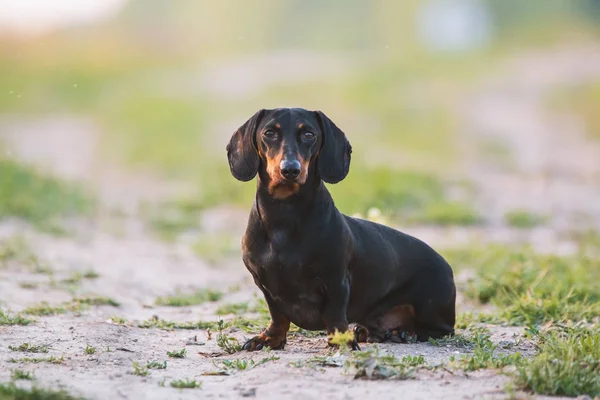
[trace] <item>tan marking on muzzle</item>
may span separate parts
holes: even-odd
[[[308,162],[299,155],[296,156],[301,165],[300,173],[295,182],[291,183],[285,181],[282,175],[280,166],[284,156],[284,152],[282,151],[272,158],[267,157],[267,163],[266,170],[271,180],[268,186],[269,193],[276,199],[284,199],[298,192],[301,184],[305,183],[308,175]]]

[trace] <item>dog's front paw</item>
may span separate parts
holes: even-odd
[[[241,349],[249,351],[261,350],[265,347],[268,347],[274,350],[283,350],[287,341],[285,336],[270,336],[265,333],[261,333],[261,334],[252,338],[245,342]]]

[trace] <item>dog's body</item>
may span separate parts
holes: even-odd
[[[420,240],[383,225],[346,216],[338,211],[323,182],[337,183],[348,174],[351,148],[344,135],[324,114],[300,109],[277,109],[270,111],[261,110],[234,134],[228,148],[231,171],[237,179],[248,181],[258,173],[258,188],[243,240],[243,261],[263,293],[271,314],[271,324],[263,333],[247,342],[243,348],[253,350],[267,346],[283,349],[290,322],[308,330],[347,331],[349,323],[356,322],[354,349],[359,347],[355,341],[405,341],[404,333],[416,333],[418,341],[453,333],[455,318],[455,288],[452,269],[440,255]]]

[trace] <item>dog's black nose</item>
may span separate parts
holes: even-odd
[[[294,179],[298,177],[300,173],[301,166],[299,160],[282,160],[280,166],[281,172],[283,176],[287,179]]]

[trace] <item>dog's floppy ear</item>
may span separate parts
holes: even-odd
[[[244,182],[252,180],[258,172],[259,164],[259,158],[254,138],[258,125],[266,110],[262,109],[256,113],[237,130],[232,136],[229,143],[226,148],[231,174],[237,179]]]
[[[331,184],[338,183],[346,177],[349,171],[351,158],[352,148],[344,133],[321,111],[316,111],[315,113],[323,135],[322,142],[322,146],[318,157],[317,164],[319,174],[324,181]]]

